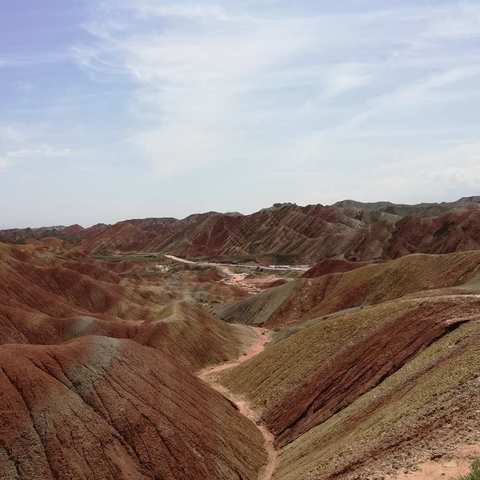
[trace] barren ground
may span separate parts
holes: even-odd
[[[263,351],[266,345],[271,339],[271,332],[267,329],[251,327],[258,334],[255,339],[246,349],[237,360],[223,363],[212,367],[208,367],[202,370],[197,373],[198,377],[235,404],[241,414],[247,418],[257,426],[263,437],[268,460],[259,477],[259,480],[270,480],[276,467],[278,454],[274,446],[274,437],[265,425],[261,424],[259,420],[259,413],[253,409],[249,402],[240,396],[234,394],[228,389],[218,382],[218,373],[233,368],[254,357]]]

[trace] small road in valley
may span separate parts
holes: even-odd
[[[267,344],[271,339],[271,331],[267,329],[261,328],[251,327],[256,333],[256,339],[240,357],[236,360],[205,368],[197,373],[198,377],[236,405],[240,413],[256,425],[263,437],[265,450],[267,455],[267,462],[258,476],[259,480],[271,480],[278,461],[278,453],[274,446],[274,437],[267,427],[260,422],[259,415],[246,399],[236,395],[220,383],[218,377],[218,373],[234,368],[261,353]]]
[[[255,270],[259,269],[263,270],[276,271],[281,271],[304,272],[310,269],[311,267],[307,265],[297,265],[293,266],[289,265],[271,265],[267,266],[259,265],[245,264],[223,263],[219,263],[203,261],[193,261],[167,254],[163,255],[168,259],[183,263],[193,265],[208,266],[217,267],[242,268]]]

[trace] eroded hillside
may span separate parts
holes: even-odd
[[[0,413],[2,424],[0,470],[2,478],[37,479],[77,478],[130,479],[160,478],[164,479],[223,478],[234,479],[241,478],[256,479],[258,470],[264,461],[260,436],[254,426],[243,418],[229,402],[214,392],[169,357],[131,341],[100,337],[84,337],[58,346],[7,345],[0,347],[2,406]]]
[[[314,205],[303,207],[292,204],[278,204],[249,215],[234,213],[225,214],[214,212],[193,215],[181,220],[170,218],[155,218],[128,220],[112,225],[100,224],[87,228],[76,226],[37,229],[15,229],[0,231],[0,242],[21,242],[53,235],[66,241],[74,251],[102,254],[114,252],[152,252],[169,253],[188,258],[225,258],[237,260],[253,259],[261,263],[315,263],[325,259],[340,257],[356,261],[386,260],[414,253],[448,253],[480,248],[480,197],[467,197],[451,203],[408,205],[398,205],[386,202],[370,204],[351,201],[340,202],[332,206]]]
[[[229,389],[248,398],[262,414],[261,419],[275,436],[280,461],[274,479],[381,478],[389,473],[395,475],[433,457],[440,458],[454,454],[461,445],[480,445],[480,418],[478,410],[480,367],[480,294],[477,283],[478,252],[442,256],[411,256],[383,265],[368,266],[348,273],[335,274],[346,288],[333,288],[325,295],[306,297],[303,289],[291,288],[285,293],[287,307],[276,318],[283,318],[284,325],[277,322],[276,340],[266,351],[223,375],[221,381]],[[281,287],[244,302],[248,308],[236,306],[239,318],[255,318],[269,302],[264,297],[278,298]],[[345,298],[361,300],[358,306],[343,303]],[[291,302],[307,314],[298,316]],[[327,297],[330,314],[326,314],[323,303]],[[327,276],[312,280],[321,283],[329,281]],[[254,302],[259,302],[261,308],[252,313]]]
[[[0,449],[0,477],[7,479],[82,478],[129,479],[256,478],[266,459],[262,446],[263,439],[255,425],[239,413],[234,405],[196,378],[194,372],[203,366],[236,358],[255,335],[248,328],[228,325],[214,318],[194,300],[199,288],[206,296],[211,287],[215,299],[227,286],[192,282],[192,274],[186,273],[180,292],[172,291],[161,275],[142,281],[142,264],[125,276],[89,259],[74,260],[57,255],[48,241],[44,246],[12,247],[0,244],[0,378],[2,395]],[[238,296],[234,288],[228,295]]]
[[[439,478],[449,478],[442,466],[468,448],[473,456],[480,443],[479,389],[480,365],[480,251],[458,251],[448,254],[415,253],[392,260],[361,262],[342,258],[324,259],[310,269],[269,269],[253,263],[238,264],[210,261],[197,263],[157,252],[89,253],[64,239],[44,238],[14,246],[0,243],[0,377],[2,397],[0,447],[0,477],[9,479],[66,478],[256,479],[260,480],[397,479],[426,462],[436,461]],[[361,207],[383,215],[406,214],[388,205]],[[452,215],[430,205],[417,221],[430,223],[430,214]],[[177,222],[170,219],[161,227],[167,229]],[[280,212],[293,206],[278,206],[273,214]],[[109,227],[101,228],[95,234],[102,235]],[[358,208],[349,204],[337,208]],[[128,227],[134,241],[136,233]]]

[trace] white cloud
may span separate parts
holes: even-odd
[[[335,96],[367,85],[371,82],[373,78],[366,65],[350,63],[334,65],[330,70],[326,72],[326,93],[330,96]]]
[[[459,95],[465,98],[473,97],[471,88],[457,89],[456,86],[467,80],[478,80],[480,76],[480,65],[464,65],[437,72],[433,72],[419,78],[415,78],[411,83],[403,82],[394,90],[373,98],[363,111],[359,112],[348,121],[340,127],[343,131],[355,134],[363,126],[368,125],[369,121],[387,117],[392,118],[409,109],[421,110],[425,104],[440,103],[449,103],[453,94],[457,102]],[[381,131],[382,127],[381,122],[376,125]],[[432,118],[432,123],[436,124],[436,119]]]
[[[41,125],[26,125],[16,124],[14,125],[0,125],[0,170],[5,170],[19,163],[34,162],[51,159],[67,158],[74,153],[72,149],[64,146],[45,142],[45,139],[53,134],[48,129]]]
[[[427,40],[432,40],[445,39],[449,41],[480,37],[480,11],[477,4],[469,3],[464,3],[459,5],[455,5],[455,9],[449,8],[437,9],[432,16],[430,11],[426,13],[431,15],[427,18],[428,22],[427,27],[420,38]]]
[[[11,163],[8,159],[0,157],[0,173],[4,172],[5,171],[10,167]]]
[[[387,199],[401,201],[442,200],[478,189],[478,113],[480,109],[479,33],[480,3],[471,1],[347,1],[341,2],[254,0],[82,0],[92,18],[68,15],[54,34],[68,42],[82,21],[85,29],[66,53],[49,51],[52,42],[38,42],[35,53],[6,49],[0,59],[5,85],[5,95],[25,94],[6,102],[0,125],[0,171],[8,171],[9,180],[1,189],[6,202],[20,189],[28,192],[10,213],[9,223],[18,224],[21,208],[25,213],[21,222],[59,222],[58,197],[60,190],[72,205],[63,216],[96,221],[128,216],[186,214],[203,209],[253,210],[271,202],[290,200],[301,203],[332,202],[347,196],[366,200]],[[49,216],[36,210],[32,221],[31,206],[38,197]],[[27,79],[35,65],[33,87],[15,83],[15,79]],[[43,36],[42,31],[33,26],[32,36]],[[67,61],[76,63],[80,72],[73,72]],[[108,202],[121,191],[118,202]],[[64,79],[51,86],[51,78]]]
[[[243,19],[232,22],[227,30],[218,31],[208,28],[199,33],[171,31],[147,34],[137,31],[103,42],[98,49],[84,50],[82,64],[102,68],[103,63],[109,65],[111,57],[104,58],[105,51],[122,57],[123,67],[136,83],[135,110],[138,116],[153,121],[155,125],[131,131],[129,137],[143,155],[152,161],[158,171],[164,173],[174,173],[198,166],[222,161],[244,146],[247,139],[243,138],[259,113],[257,108],[249,113],[242,105],[257,88],[264,88],[265,76],[311,44],[312,28],[305,29],[303,24],[257,22]],[[164,15],[182,15],[197,18],[197,10],[166,6],[158,13]],[[208,8],[201,11],[217,23],[222,15],[210,15],[221,10]]]
[[[217,5],[203,5],[187,4],[183,5],[175,4],[159,5],[158,2],[146,1],[138,1],[134,8],[138,15],[143,16],[176,17],[180,17],[192,19],[204,19],[227,20],[231,18],[221,6]]]
[[[173,125],[168,128],[139,132],[133,135],[130,140],[135,146],[152,160],[158,172],[165,175],[183,173],[187,170],[204,166],[213,158],[215,158],[219,150],[223,152],[227,151],[227,146],[222,144],[206,130],[202,130],[198,128],[194,130],[187,127],[177,126]]]
[[[413,194],[419,202],[423,198],[429,200],[454,198],[473,194],[478,191],[478,186],[480,182],[480,139],[471,142],[439,147],[435,150],[409,158],[402,157],[389,163],[385,162],[377,172],[375,183],[375,189],[384,192],[384,198],[395,197],[407,201]]]
[[[364,13],[293,15],[278,4],[274,12],[264,8],[261,14],[247,2],[165,2],[123,0],[119,2],[107,1],[87,29],[92,36],[92,43],[77,47],[78,62],[85,68],[101,73],[128,75],[134,88],[130,100],[132,118],[127,138],[141,157],[150,161],[158,173],[174,175],[209,166],[219,166],[239,156],[259,170],[309,172],[315,177],[337,169],[354,177],[360,174],[357,165],[382,173],[376,188],[381,192],[381,181],[389,186],[391,175],[382,165],[398,165],[415,158],[415,169],[428,164],[427,172],[433,171],[427,154],[438,154],[440,141],[462,141],[472,136],[474,112],[480,108],[480,98],[476,93],[480,70],[474,60],[480,52],[473,44],[459,52],[451,39],[464,40],[478,38],[477,22],[480,17],[480,7],[471,3],[467,6],[390,8]],[[457,159],[457,164],[441,170],[442,182],[426,173],[421,181],[400,176],[396,184],[422,192],[427,181],[430,189],[438,191],[434,184],[463,183],[472,164],[465,156]]]
[[[144,33],[144,24],[126,32],[117,25],[123,23],[115,17],[111,31],[97,28],[104,23],[98,20],[87,29],[99,43],[76,49],[81,65],[111,72],[116,58],[137,85],[135,97],[135,113],[155,125],[130,132],[130,138],[140,151],[155,164],[159,171],[173,173],[201,165],[217,163],[232,157],[232,153],[247,149],[262,122],[276,115],[283,115],[284,106],[262,101],[262,96],[276,96],[295,88],[297,80],[316,90],[315,96],[331,98],[367,85],[371,79],[368,69],[359,64],[344,62],[329,64],[319,57],[312,65],[295,64],[300,56],[315,54],[321,38],[321,27],[328,27],[326,19],[267,19],[228,12],[221,6],[162,5],[146,2],[124,4],[137,13],[132,17],[143,17],[148,13],[164,17],[184,17],[189,19],[192,29],[165,28],[161,33],[154,29],[149,33]],[[269,145],[263,145],[262,149],[269,149]],[[329,49],[327,44],[321,50]]]
[[[73,153],[71,148],[60,148],[56,147],[46,144],[42,144],[16,150],[8,151],[6,154],[7,157],[13,159],[18,159],[34,157],[49,158],[64,157],[69,155]]]
[[[0,59],[0,68],[16,68],[27,67],[57,63],[66,61],[70,59],[68,52],[48,52],[46,53],[39,54],[32,56],[27,55],[7,56]]]
[[[431,153],[422,158],[418,159],[419,164],[422,165],[422,170],[421,175],[433,184],[446,187],[464,187],[467,189],[477,188],[480,183],[480,141],[464,143],[439,150],[433,156]]]

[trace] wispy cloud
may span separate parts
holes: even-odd
[[[240,147],[247,156],[265,162],[267,151],[287,150],[303,143],[317,144],[319,157],[326,134],[337,139],[361,135],[362,131],[385,130],[382,118],[387,115],[402,115],[409,109],[421,110],[437,101],[447,104],[458,100],[457,85],[479,79],[479,66],[455,61],[455,52],[450,52],[448,44],[452,37],[465,38],[476,34],[475,26],[480,13],[480,7],[410,7],[399,10],[383,10],[354,14],[282,15],[281,10],[271,15],[254,15],[253,9],[243,8],[241,2],[195,4],[123,0],[120,4],[103,2],[109,18],[102,17],[102,12],[88,28],[94,39],[91,45],[79,48],[79,62],[85,67],[110,73],[117,70],[129,75],[135,87],[132,106],[139,126],[131,129],[129,135],[131,142],[164,173],[174,173],[200,165],[220,163]],[[431,60],[417,52],[418,46],[427,39]],[[448,35],[442,35],[444,22],[449,24]],[[297,160],[311,159],[314,150],[310,147],[311,154]],[[423,65],[415,60],[421,57]]]
[[[133,107],[139,124],[145,123],[148,127],[132,128],[129,136],[133,144],[164,173],[173,173],[208,164],[215,164],[232,157],[232,152],[242,151],[249,157],[271,147],[268,143],[259,144],[258,129],[276,117],[301,116],[303,104],[313,98],[329,100],[368,85],[373,80],[368,65],[344,60],[333,61],[328,58],[329,42],[336,41],[328,18],[265,18],[239,10],[231,11],[223,5],[190,5],[164,4],[160,8],[156,2],[123,2],[117,10],[109,3],[110,18],[105,22],[97,17],[87,28],[96,40],[90,45],[76,48],[76,53],[82,66],[111,73],[114,69],[121,69],[129,75],[136,86]],[[366,14],[358,17],[359,28],[364,29],[372,18]],[[128,9],[131,18],[136,19],[127,26],[121,15]],[[343,29],[347,30],[355,20],[348,16]],[[180,17],[189,24],[177,24],[174,20]],[[159,18],[159,23],[152,27],[153,18]],[[269,130],[267,138],[275,134]],[[299,86],[304,88],[299,97]],[[306,129],[313,128],[307,122]]]
[[[420,40],[432,40],[445,39],[449,40],[476,39],[480,38],[480,11],[477,4],[472,2],[453,3],[454,8],[439,8],[432,11],[426,11],[424,18],[427,22],[427,27],[420,36]]]
[[[30,56],[28,55],[4,56],[0,56],[0,69],[15,68],[20,68],[51,64],[69,61],[71,57],[68,51],[63,52],[47,52],[40,54]]]
[[[146,1],[139,1],[132,10],[138,15],[144,17],[154,16],[163,17],[177,17],[191,19],[212,19],[224,21],[232,19],[227,13],[224,8],[218,5],[180,4],[173,4],[159,5],[158,2]],[[127,3],[127,7],[132,6]]]
[[[10,166],[10,162],[8,159],[0,157],[0,173],[5,172]]]
[[[0,145],[0,158],[19,163],[36,158],[79,158],[77,143],[84,143],[82,151],[89,151],[88,167],[95,171],[98,161],[105,165],[117,161],[141,175],[155,178],[172,177],[203,185],[206,197],[220,184],[232,184],[228,194],[237,200],[234,209],[242,209],[246,193],[237,180],[248,173],[251,189],[263,192],[255,197],[258,206],[271,200],[333,201],[345,196],[374,200],[378,196],[404,200],[474,189],[467,172],[476,172],[474,148],[480,141],[476,128],[480,106],[479,30],[480,6],[472,2],[369,2],[369,9],[360,9],[354,0],[332,5],[325,2],[217,1],[90,0],[91,16],[84,24],[83,34],[67,54],[87,76],[77,75],[89,85],[78,88],[78,97],[67,92],[59,105],[83,103],[91,121],[70,120],[72,125],[81,125],[81,134],[38,135]],[[183,192],[187,212],[198,208],[192,192]],[[221,208],[225,198],[212,199],[212,208]],[[108,94],[109,98],[100,108],[95,105]],[[88,94],[97,100],[79,102]],[[13,59],[3,59],[3,64],[15,64]],[[70,108],[61,113],[68,119]]]
[[[0,170],[6,171],[14,166],[22,164],[28,168],[30,162],[40,162],[52,159],[69,158],[74,152],[71,148],[63,146],[45,142],[46,137],[52,136],[48,129],[40,125],[0,125]]]
[[[68,148],[59,148],[46,144],[42,144],[36,146],[27,148],[23,148],[6,152],[6,156],[11,159],[20,159],[36,157],[39,158],[51,158],[64,157],[69,155],[73,153],[72,149]]]
[[[424,198],[431,199],[473,194],[478,191],[478,186],[480,182],[480,140],[447,146],[440,146],[435,150],[418,155],[408,160],[394,161],[384,164],[380,170],[378,179],[375,183],[375,187],[397,196],[402,196],[407,200],[413,191],[418,201]]]

